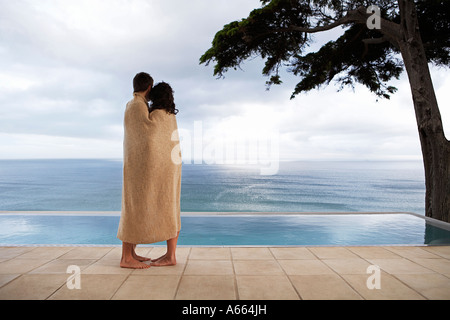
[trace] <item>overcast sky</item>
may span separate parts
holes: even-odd
[[[286,75],[283,85],[266,90],[260,59],[245,62],[242,70],[227,72],[225,79],[216,80],[211,66],[199,65],[199,58],[209,47],[216,32],[229,22],[246,17],[251,10],[261,5],[259,0],[41,0],[0,0],[0,159],[45,158],[122,158],[123,116],[126,103],[132,96],[132,79],[137,72],[148,71],[156,80],[169,82],[174,87],[176,103],[179,109],[178,122],[183,141],[198,142],[195,138],[201,135],[202,144],[183,151],[183,155],[193,156],[195,148],[204,150],[221,141],[249,141],[265,134],[276,135],[280,160],[341,159],[421,159],[421,152],[409,85],[405,73],[401,80],[391,82],[400,89],[391,99],[378,101],[366,88],[346,89],[338,93],[334,85],[289,99],[297,79]],[[448,70],[432,68],[432,75],[447,137],[450,131],[449,93],[450,81]],[[341,31],[335,30],[327,34],[317,36],[315,48]]]

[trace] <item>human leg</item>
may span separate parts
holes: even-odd
[[[134,244],[123,242],[122,245],[122,256],[120,264],[120,267],[124,268],[141,269],[146,269],[150,267],[150,266],[138,260],[134,257],[135,253],[134,252],[136,245]]]
[[[176,251],[177,243],[179,235],[179,231],[176,237],[171,239],[167,240],[167,250],[166,254],[157,259],[153,260],[151,260],[151,265],[154,266],[173,266],[177,264],[176,257]]]
[[[146,261],[150,261],[152,259],[144,257],[143,257],[136,254],[136,244],[133,244],[133,246],[132,255],[134,259],[142,262]]]

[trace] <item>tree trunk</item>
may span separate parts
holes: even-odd
[[[440,220],[450,222],[450,143],[446,138],[443,129],[442,121],[422,41],[419,32],[417,16],[413,0],[399,0],[399,4],[401,19],[401,39],[398,44],[402,55],[410,83],[422,150],[425,172],[426,193],[425,206],[426,216]]]

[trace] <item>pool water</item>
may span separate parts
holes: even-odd
[[[183,246],[359,246],[382,245],[450,245],[450,228],[443,224],[437,224],[416,215],[406,214],[284,214],[182,215],[182,228],[178,244]],[[116,237],[120,217],[120,213],[100,214],[26,214],[0,214],[0,246],[31,245],[119,245],[122,243]],[[155,245],[164,245],[163,242]]]

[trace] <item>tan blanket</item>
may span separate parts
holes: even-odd
[[[124,154],[122,208],[121,217],[117,237],[124,242],[136,244],[148,244],[168,240],[176,237],[181,228],[180,213],[181,165],[181,157],[177,127],[176,115],[169,114],[164,110],[154,110],[150,115],[146,103],[142,97],[136,95],[127,105],[124,122],[125,131],[124,142]]]

